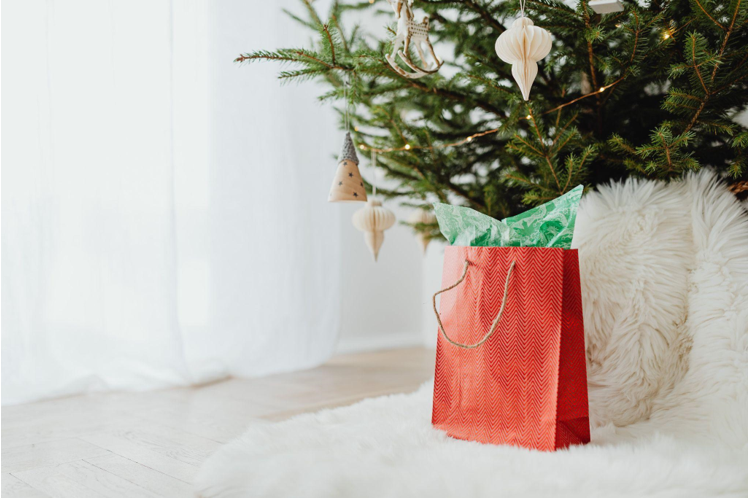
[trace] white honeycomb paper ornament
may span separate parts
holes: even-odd
[[[373,256],[375,261],[377,261],[380,248],[384,240],[384,231],[392,227],[396,220],[394,213],[387,208],[382,206],[381,200],[370,198],[365,206],[354,213],[352,220],[354,226],[359,230],[364,232],[365,240]]]
[[[512,64],[512,74],[520,89],[524,100],[528,101],[531,88],[538,72],[537,62],[547,56],[552,46],[551,36],[549,32],[543,28],[535,26],[532,20],[523,16],[514,21],[510,28],[500,35],[495,44],[495,49],[498,56],[505,62]]]

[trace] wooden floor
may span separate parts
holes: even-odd
[[[232,379],[202,387],[165,390],[146,393],[117,393],[73,397],[3,408],[2,413],[2,498],[65,497],[81,498],[94,497],[193,497],[191,482],[203,460],[223,444],[237,436],[255,420],[281,420],[300,413],[349,404],[367,397],[412,391],[433,375],[434,350],[414,348],[336,357],[324,366],[306,371],[247,380]]]

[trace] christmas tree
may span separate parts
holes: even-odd
[[[553,35],[551,53],[541,61],[528,102],[524,101],[511,72],[512,67],[497,56],[494,43],[519,15],[518,1],[463,0],[415,0],[416,20],[428,16],[430,38],[443,65],[437,73],[413,80],[402,75],[387,62],[396,30],[394,12],[386,0],[351,3],[335,2],[325,21],[309,0],[302,0],[305,15],[288,14],[314,33],[314,46],[245,53],[236,59],[239,63],[266,60],[291,64],[279,75],[282,80],[322,79],[331,87],[321,100],[350,100],[352,134],[361,150],[379,149],[377,164],[398,186],[390,190],[378,189],[383,195],[401,198],[404,204],[427,207],[435,201],[465,205],[497,218],[505,218],[563,194],[581,183],[589,187],[630,176],[658,179],[675,179],[687,171],[711,166],[734,184],[747,180],[748,129],[733,120],[748,105],[748,0],[652,0],[647,3],[623,1],[624,11],[600,15],[584,0],[573,5],[553,0],[527,0],[524,14]],[[377,33],[366,33],[358,26],[346,26],[345,19],[353,11],[360,15],[378,15],[387,24]],[[435,235],[434,227],[420,224],[415,228]],[[409,54],[414,63],[424,62],[414,53]],[[338,102],[342,121],[344,104]]]

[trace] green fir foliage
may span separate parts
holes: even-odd
[[[390,190],[377,189],[384,195],[399,198],[407,205],[428,207],[434,201],[465,205],[501,220],[561,195],[581,183],[589,187],[630,176],[660,179],[678,178],[685,172],[711,166],[731,182],[748,179],[748,129],[733,120],[748,105],[748,0],[652,0],[648,4],[625,0],[625,12],[598,15],[582,0],[573,7],[556,0],[527,0],[527,16],[553,34],[553,47],[548,57],[541,61],[529,102],[524,102],[511,75],[511,66],[500,60],[494,50],[495,40],[518,15],[518,1],[462,0],[415,0],[416,18],[430,17],[430,38],[445,65],[437,74],[414,80],[398,76],[385,59],[395,32],[395,16],[386,1],[336,2],[324,19],[309,0],[300,0],[303,8],[289,16],[308,29],[316,41],[311,47],[251,52],[236,58],[241,64],[264,59],[286,64],[279,78],[295,81],[319,79],[331,88],[320,99],[337,101],[342,116],[345,80],[350,80],[351,118],[355,143],[382,149],[411,148],[379,154],[377,164],[398,186]],[[384,24],[380,32],[370,33],[341,21],[348,17],[374,16]],[[478,134],[474,139],[455,146],[439,147]],[[415,226],[435,237],[435,226]]]

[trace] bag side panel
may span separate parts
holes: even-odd
[[[583,444],[590,441],[589,415],[583,314],[577,250],[564,250],[562,329],[559,368],[556,447],[561,448],[573,444]]]

